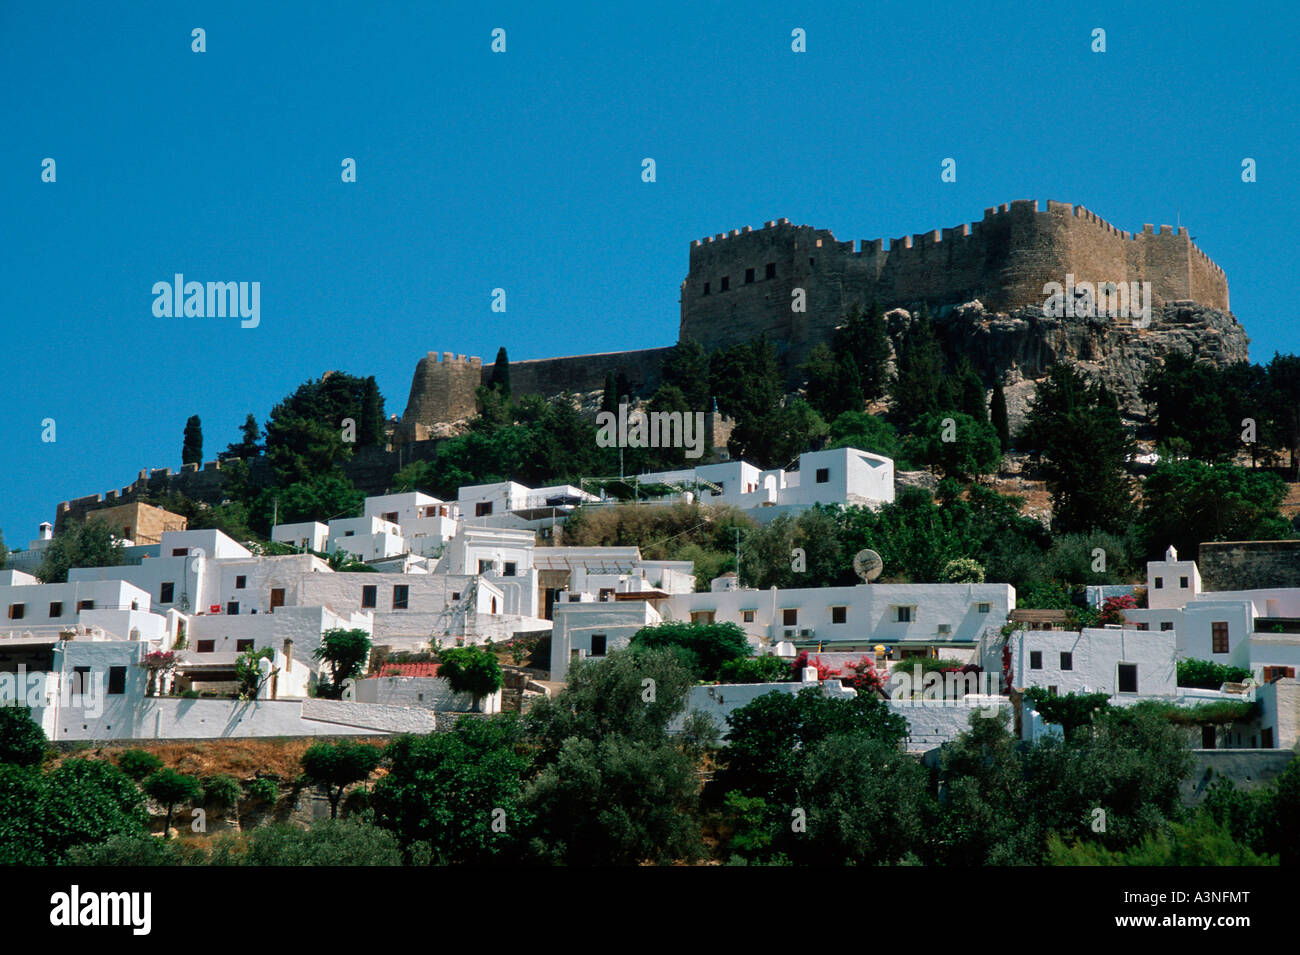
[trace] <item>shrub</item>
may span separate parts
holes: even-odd
[[[1216,690],[1226,682],[1244,682],[1253,675],[1249,668],[1236,667],[1198,659],[1185,659],[1177,662],[1177,685],[1181,687],[1212,689]]]
[[[442,651],[438,674],[447,680],[454,692],[469,692],[477,699],[495,693],[503,685],[503,673],[495,654],[478,647],[463,647]]]
[[[162,768],[164,762],[157,755],[141,749],[126,749],[118,755],[117,762],[118,767],[130,778],[138,782]]]
[[[275,780],[263,777],[259,777],[248,782],[245,786],[245,794],[247,799],[263,803],[273,803],[278,799],[279,789],[278,784]]]
[[[792,679],[792,668],[789,661],[773,655],[739,658],[725,661],[719,669],[719,678],[721,682],[734,684],[751,683],[784,682]]]
[[[203,779],[203,799],[206,804],[226,808],[235,808],[242,793],[240,784],[234,777],[222,774]]]
[[[33,766],[39,764],[44,757],[47,741],[44,731],[31,717],[28,707],[0,706],[0,762],[22,766]]]

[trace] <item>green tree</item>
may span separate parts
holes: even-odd
[[[894,743],[864,735],[845,733],[832,736],[815,745],[807,755],[800,797],[807,810],[807,834],[786,839],[792,859],[820,865],[876,865],[897,862],[921,842],[925,827],[928,775],[917,760]]]
[[[496,692],[503,684],[503,673],[495,653],[479,647],[470,646],[440,651],[438,675],[447,680],[454,692],[466,692],[473,695],[475,708],[479,706],[479,700]]]
[[[995,429],[985,421],[976,419],[963,412],[927,413],[921,415],[914,421],[912,434],[907,442],[908,456],[912,461],[926,464],[946,475],[969,480],[973,476],[995,472],[1001,464],[1000,447]]]
[[[1005,395],[1001,379],[995,381],[990,407],[990,421],[996,431],[1002,453],[1005,454],[1011,450],[1012,444],[1008,416],[1008,412]]]
[[[117,766],[132,780],[139,782],[163,767],[163,760],[155,754],[138,748],[123,750],[117,757]]]
[[[48,744],[48,740],[41,726],[31,719],[29,707],[12,705],[0,705],[0,763],[25,767],[37,766],[42,762]]]
[[[488,387],[498,392],[508,401],[511,396],[510,367],[506,349],[503,345],[498,351],[490,377]]]
[[[397,841],[391,833],[361,820],[353,819],[332,819],[318,822],[305,829],[285,824],[275,824],[257,827],[248,838],[248,849],[242,864],[264,867],[309,866],[396,866],[401,864],[402,855]]]
[[[427,847],[431,863],[479,865],[517,860],[533,818],[519,803],[529,761],[521,752],[523,726],[513,714],[483,719],[461,719],[450,732],[421,736],[401,736],[389,743],[384,753],[390,769],[375,785],[371,801],[377,824],[393,833],[409,857],[417,844]]]
[[[198,798],[202,790],[199,780],[191,776],[183,774],[169,768],[162,768],[146,778],[142,784],[143,791],[153,800],[166,807],[165,819],[163,831],[165,839],[170,837],[170,823],[175,805],[192,802]]]
[[[203,458],[203,439],[200,419],[198,415],[192,415],[188,419],[184,429],[182,459],[182,464],[202,464]]]
[[[614,373],[608,370],[605,377],[600,408],[601,411],[617,414],[619,401],[616,392],[616,385]]]
[[[896,371],[889,388],[893,399],[892,416],[903,430],[910,431],[915,421],[923,414],[937,412],[950,407],[944,396],[945,364],[943,352],[935,333],[928,311],[922,310],[901,337],[897,352]]]
[[[0,532],[0,570],[3,570],[7,564],[10,552],[6,545],[5,545],[2,532]]]
[[[366,780],[379,764],[384,752],[374,746],[348,741],[335,743],[318,742],[308,747],[301,758],[304,776],[309,783],[323,789],[330,803],[332,819],[337,817],[338,805],[347,786]]]
[[[323,633],[320,645],[313,652],[313,656],[327,665],[330,670],[330,680],[320,680],[319,688],[323,696],[341,697],[344,682],[359,677],[368,663],[372,644],[369,634],[363,629],[330,628]]]
[[[261,454],[262,448],[260,442],[261,432],[255,416],[249,412],[241,428],[241,441],[229,444],[226,451],[219,456],[224,460],[253,458]]]
[[[1112,400],[1106,400],[1099,385],[1089,385],[1083,375],[1060,361],[1049,369],[1048,376],[1037,385],[1017,446],[1029,449],[1038,461],[1053,502],[1053,529],[1058,532],[1085,532],[1097,529],[1121,532],[1130,514],[1133,499],[1125,469],[1134,452],[1133,442],[1125,430]]]
[[[696,678],[716,682],[721,667],[729,661],[750,656],[751,649],[743,630],[734,623],[677,622],[673,621],[643,628],[634,635],[631,641],[632,648],[671,649],[689,667]]]
[[[1161,553],[1171,544],[1191,559],[1195,559],[1200,542],[1224,540],[1272,540],[1294,537],[1294,528],[1278,510],[1287,493],[1285,483],[1273,473],[1225,464],[1213,465],[1195,460],[1161,460],[1145,481],[1140,519],[1149,556]]]
[[[1300,356],[1293,354],[1284,355],[1276,353],[1266,368],[1267,380],[1265,406],[1272,434],[1289,451],[1290,463],[1293,479],[1300,475]]]
[[[383,400],[372,377],[365,378],[332,371],[318,379],[309,380],[273,407],[265,425],[266,453],[275,469],[278,485],[286,485],[329,474],[352,454],[353,445],[344,441],[344,421],[349,418],[356,424],[355,445],[359,447],[381,443],[384,438]]]
[[[898,469],[905,469],[900,465],[902,449],[894,427],[884,418],[859,411],[844,413],[835,418],[829,425],[830,449],[847,447],[895,459]]]
[[[45,583],[67,583],[69,569],[80,567],[102,567],[119,566],[125,562],[124,547],[114,536],[112,531],[102,518],[92,515],[83,521],[70,523],[56,536],[45,550],[37,575]]]
[[[852,356],[844,351],[834,352],[824,343],[818,343],[812,350],[808,359],[801,367],[806,377],[806,393],[808,404],[827,420],[849,412],[861,412],[865,401],[858,367]]]
[[[850,307],[845,317],[845,322],[835,330],[832,340],[834,352],[850,356],[863,397],[875,400],[884,394],[887,383],[886,369],[891,350],[882,308],[878,302],[872,301],[865,312],[856,304]]]
[[[247,650],[238,656],[235,663],[236,678],[241,699],[255,699],[258,691],[262,685],[263,679],[258,663],[263,659],[274,661],[274,649],[270,647],[264,647],[257,650]]]
[[[688,406],[697,410],[711,410],[713,392],[710,385],[710,356],[699,342],[685,338],[670,349],[662,364],[660,379],[661,386],[674,386],[682,392]]]
[[[1164,356],[1162,363],[1149,369],[1140,391],[1141,397],[1152,408],[1157,442],[1163,444],[1175,438],[1186,442],[1191,454],[1198,459],[1210,461],[1223,460],[1231,456],[1240,444],[1235,434],[1241,427],[1229,422],[1223,393],[1224,379],[1219,367],[1208,361],[1198,361],[1189,355],[1176,352]]]

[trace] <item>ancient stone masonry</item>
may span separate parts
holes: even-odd
[[[1300,540],[1284,540],[1280,541],[1204,542],[1199,546],[1198,564],[1201,575],[1203,591],[1245,590],[1300,587]]]
[[[978,299],[992,312],[1045,303],[1044,285],[1051,282],[1065,283],[1067,274],[1092,283],[1151,282],[1152,305],[1187,300],[1228,312],[1228,289],[1225,273],[1193,244],[1185,228],[1146,226],[1136,235],[1119,230],[1083,207],[1052,201],[1040,212],[1037,200],[1020,200],[985,210],[983,221],[893,239],[886,250],[883,238],[840,243],[829,230],[793,225],[786,219],[767,222],[762,230],[745,228],[691,243],[689,273],[681,288],[680,339],[693,338],[712,350],[766,332],[782,353],[787,372],[805,360],[814,343],[827,340],[849,306],[877,301],[884,307],[926,304],[935,309]],[[792,311],[792,293],[802,288],[808,311]]]

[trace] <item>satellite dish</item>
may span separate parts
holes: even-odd
[[[854,571],[865,583],[869,583],[879,577],[883,569],[883,561],[878,553],[870,549],[863,549],[854,556],[853,563]]]

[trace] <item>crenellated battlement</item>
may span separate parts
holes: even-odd
[[[829,231],[780,219],[765,222],[762,229],[742,228],[690,243],[688,275],[682,285],[680,337],[694,338],[709,348],[723,347],[765,332],[789,354],[782,357],[788,367],[804,359],[814,343],[827,340],[849,304],[876,301],[886,307],[927,304],[934,308],[978,299],[991,309],[1001,311],[1044,303],[1047,283],[1065,283],[1067,274],[1089,282],[1149,282],[1154,304],[1189,300],[1228,312],[1228,287],[1225,273],[1192,240],[1185,227],[1146,224],[1139,233],[1123,230],[1084,206],[1058,201],[1017,200],[985,209],[981,219],[899,237],[840,241]],[[802,290],[807,311],[793,313],[790,300],[796,289]]]

